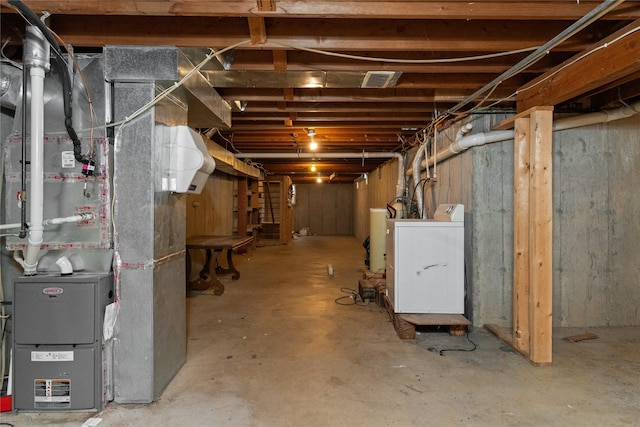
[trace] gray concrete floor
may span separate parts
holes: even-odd
[[[640,328],[555,329],[554,335],[553,365],[548,367],[535,367],[483,329],[475,328],[468,336],[478,346],[474,352],[437,352],[441,349],[471,349],[474,345],[464,337],[451,337],[444,331],[420,332],[414,341],[399,340],[385,310],[375,306],[337,305],[334,300],[344,295],[340,288],[355,288],[364,268],[364,248],[353,238],[304,237],[284,246],[261,247],[252,253],[236,256],[241,277],[238,281],[223,279],[227,289],[223,296],[214,296],[211,291],[193,292],[188,296],[188,360],[157,402],[147,405],[110,404],[102,413],[3,413],[1,421],[18,426],[47,425],[80,426],[90,417],[101,417],[100,427],[115,426],[442,426],[461,425],[482,426],[640,426]],[[599,335],[598,339],[569,344],[560,338],[589,331]],[[334,277],[327,275],[327,264],[333,264]]]

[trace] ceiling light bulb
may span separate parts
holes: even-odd
[[[313,164],[311,166],[311,171],[314,172],[316,171],[316,166],[317,165]]]
[[[318,146],[316,142],[314,141],[312,141],[309,146],[310,149],[312,150],[316,150]]]
[[[318,177],[316,180],[317,183],[322,183],[322,181],[321,177]]]

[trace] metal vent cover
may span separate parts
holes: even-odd
[[[393,86],[397,83],[397,81],[401,74],[401,72],[389,71],[368,71],[365,76],[362,83],[361,88],[385,88]]]

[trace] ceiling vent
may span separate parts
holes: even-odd
[[[402,73],[401,72],[387,71],[371,71],[367,72],[361,85],[361,88],[382,88],[393,87]]]

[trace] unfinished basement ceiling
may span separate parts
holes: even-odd
[[[193,61],[202,59],[210,47],[216,51],[238,44],[201,71],[215,89],[233,108],[231,128],[222,127],[211,137],[227,149],[246,153],[307,152],[312,139],[319,144],[318,153],[400,151],[435,115],[455,107],[596,8],[604,2],[583,0],[493,1],[260,0],[82,1],[24,0],[26,5],[39,14],[45,10],[53,15],[47,20],[50,27],[78,52],[95,50],[105,45],[174,45],[191,48]],[[640,26],[640,1],[625,1],[557,46],[532,65],[461,107],[459,113],[481,106],[489,112],[515,112],[533,102],[537,105],[555,105],[556,111],[589,112],[640,96],[639,32],[632,29]],[[256,155],[251,159],[272,173],[291,175],[295,183],[336,174],[335,182],[348,182],[379,165],[385,159],[262,159]],[[537,87],[529,101],[515,94],[527,84],[575,55],[591,52],[597,44],[611,35],[614,39],[605,62],[592,62],[590,53],[566,69],[576,74],[571,84],[553,86],[553,78]],[[18,60],[24,24],[6,0],[2,0],[2,43],[11,38],[3,53]],[[313,162],[318,172],[310,171]]]

